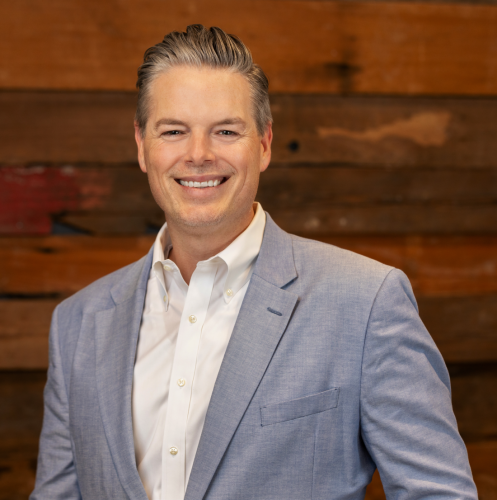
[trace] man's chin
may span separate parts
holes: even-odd
[[[210,228],[218,226],[225,220],[227,214],[217,211],[193,211],[190,213],[179,213],[173,214],[168,219],[176,225],[188,228]]]

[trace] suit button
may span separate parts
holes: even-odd
[[[174,447],[170,447],[169,451],[172,456],[173,454],[173,456],[177,454],[178,453],[178,449],[177,448],[173,446]]]
[[[189,322],[193,324],[194,323],[198,320],[197,319],[195,315],[190,315],[188,319],[189,319]]]

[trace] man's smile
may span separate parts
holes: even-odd
[[[175,179],[177,183],[185,187],[201,189],[216,187],[223,183],[227,181],[229,177],[217,176],[198,176],[194,177],[189,177],[179,178]]]

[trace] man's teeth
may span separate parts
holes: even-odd
[[[212,180],[203,182],[199,182],[189,181],[179,180],[180,184],[186,187],[204,188],[209,187],[214,187],[220,184],[222,180]]]

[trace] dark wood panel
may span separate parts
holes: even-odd
[[[39,434],[41,430],[43,414],[43,390],[46,379],[45,372],[40,371],[28,372],[10,372],[0,371],[0,399],[2,403],[0,407],[0,500],[26,500],[34,487],[34,483],[37,459]]]
[[[459,431],[466,442],[475,442],[487,439],[497,440],[497,390],[497,363],[487,363],[485,364],[472,364],[468,365],[462,364],[448,366],[451,377],[452,393],[452,400],[455,414],[457,418]]]
[[[275,95],[271,96],[274,121],[273,166],[277,163],[322,162],[339,163],[357,166],[379,166],[471,168],[497,166],[497,143],[494,139],[497,134],[497,99],[371,97],[342,97],[326,95]],[[136,161],[136,148],[133,135],[133,119],[135,110],[136,96],[131,92],[34,92],[4,91],[0,94],[0,163],[77,163],[92,162],[119,163]]]
[[[322,237],[332,234],[476,234],[497,232],[497,169],[424,169],[356,168],[315,166],[314,165],[271,168],[262,175],[258,197],[263,206],[284,229],[292,233]],[[152,198],[146,177],[137,166],[75,168],[70,166],[56,167],[0,167],[0,234],[51,234],[53,220],[93,234],[142,234],[152,227],[160,227],[164,220],[163,214]]]
[[[200,23],[220,26],[244,40],[253,52],[255,60],[267,71],[273,92],[310,92],[410,94],[495,94],[497,90],[495,46],[497,10],[493,5],[471,5],[398,2],[285,1],[241,0],[235,3],[224,0],[193,0],[187,4],[152,0],[145,2],[134,0],[124,3],[114,0],[103,2],[95,0],[61,1],[20,0],[2,4],[0,12],[0,61],[0,87],[7,88],[109,89],[133,90],[136,71],[146,48],[160,41],[167,31],[184,29],[187,24]]]
[[[342,97],[326,95],[273,95],[271,99],[274,122],[274,159],[279,162],[324,162],[345,163],[349,165],[376,165],[410,167],[485,167],[496,166],[497,144],[494,139],[497,133],[497,125],[494,118],[497,114],[497,100],[487,99],[411,98],[370,96],[366,97]]]
[[[497,361],[497,295],[457,297],[428,297],[418,296],[418,301],[420,316],[434,339],[444,358],[448,362],[474,362]]]
[[[42,392],[46,378],[45,373],[40,371],[22,372],[0,372],[0,398],[2,402],[0,409],[0,465],[2,473],[0,475],[0,500],[24,500],[33,489],[38,449],[38,436],[41,428],[43,412]],[[467,443],[467,447],[473,475],[478,488],[479,496],[482,500],[489,500],[497,496],[497,485],[495,481],[495,470],[497,470],[497,440],[480,441]],[[367,491],[366,500],[384,500],[385,496],[377,472]],[[454,398],[458,400],[460,391],[461,401],[471,403],[466,398],[465,383],[457,381],[453,388]],[[495,393],[490,384],[494,382],[489,374],[480,374],[479,385],[491,394]],[[474,413],[474,427],[486,426],[485,418],[489,417],[488,413]],[[459,423],[463,421],[465,409],[457,405],[455,408]],[[470,374],[467,378],[472,379]]]
[[[0,238],[0,294],[71,294],[99,278],[140,258],[147,253],[154,240],[154,236],[132,237],[51,236],[36,238]],[[353,251],[401,269],[406,272],[411,281],[416,294],[426,296],[459,296],[489,294],[497,294],[497,237],[342,237],[326,237],[321,240]]]

